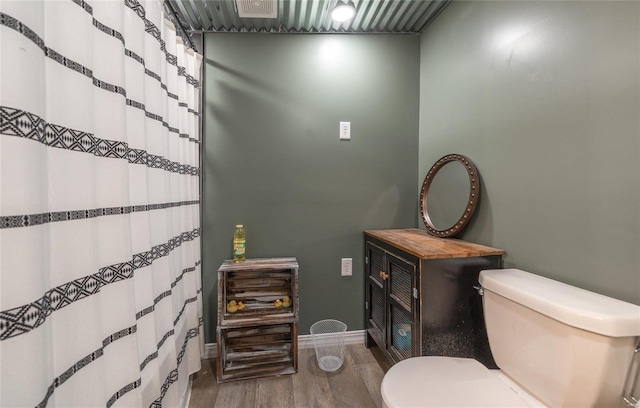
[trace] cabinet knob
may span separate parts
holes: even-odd
[[[384,280],[388,279],[389,275],[382,271],[381,272],[380,270],[379,275],[382,280]]]

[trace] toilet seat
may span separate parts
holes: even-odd
[[[383,379],[381,386],[382,399],[388,408],[449,407],[501,407],[510,408],[535,406],[525,401],[517,392],[524,393],[521,389],[517,391],[496,375],[497,370],[490,370],[476,360],[463,358],[441,357],[415,357],[401,361],[390,368]],[[526,399],[533,399],[528,394]]]

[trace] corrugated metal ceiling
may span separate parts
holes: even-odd
[[[356,8],[356,16],[350,21],[343,23],[332,22],[328,12],[335,6],[337,0],[277,0],[278,16],[274,19],[238,18],[236,2],[232,0],[167,0],[177,15],[181,25],[189,32],[205,31],[210,32],[260,32],[295,33],[419,33],[434,19],[451,0],[352,0]]]

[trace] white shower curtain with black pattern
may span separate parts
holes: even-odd
[[[190,373],[198,372],[203,348],[199,224],[199,104],[201,56],[183,46],[171,23],[164,19],[161,0],[72,0],[24,1],[0,0],[0,406],[107,407],[185,406]]]

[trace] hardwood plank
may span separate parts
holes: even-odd
[[[364,231],[365,235],[375,238],[390,245],[395,246],[410,254],[422,259],[458,258],[488,256],[493,255],[504,255],[506,251],[482,245],[451,238],[442,238],[434,237],[422,230],[416,229],[392,229],[388,230],[368,230]]]
[[[293,393],[294,390],[291,375],[264,378],[257,379],[256,404],[257,408],[295,408]]]
[[[328,373],[328,379],[334,399],[334,407],[339,408],[348,408],[371,407],[375,406],[375,401],[371,396],[367,387],[358,370],[354,359],[350,352],[344,353],[344,361],[342,366],[336,373]]]
[[[383,370],[386,373],[390,369],[392,365],[381,350],[377,347],[368,348],[358,345],[353,347],[357,347],[357,349],[361,354],[366,350],[371,353],[373,357]]]
[[[299,349],[299,372],[292,377],[294,402],[296,408],[330,408],[335,407],[330,385],[326,373],[319,368],[316,361],[315,351],[312,349]]]
[[[214,407],[218,392],[219,387],[216,381],[215,372],[215,362],[214,358],[209,360],[202,360],[202,368],[198,373],[194,374],[193,379],[191,397],[189,405],[190,408],[205,408]]]
[[[384,356],[377,347],[367,349],[360,346],[349,346],[348,349],[354,360],[355,365],[367,388],[370,395],[375,403],[375,407],[382,408],[382,401],[380,389],[381,383],[385,373],[390,367],[390,365]]]
[[[345,362],[341,369],[333,373],[324,372],[318,367],[314,349],[299,349],[298,373],[287,375],[267,377],[258,379],[245,379],[217,384],[215,377],[215,360],[203,360],[203,368],[193,376],[193,386],[189,408],[205,408],[209,407],[232,408],[272,407],[277,408],[293,407],[298,408],[362,408],[377,407],[381,406],[380,385],[384,374],[391,366],[378,348],[366,349],[364,344],[345,346]]]
[[[234,408],[243,408],[254,407],[256,402],[256,396],[257,380],[253,379],[246,380],[230,382],[220,385],[214,407]]]

